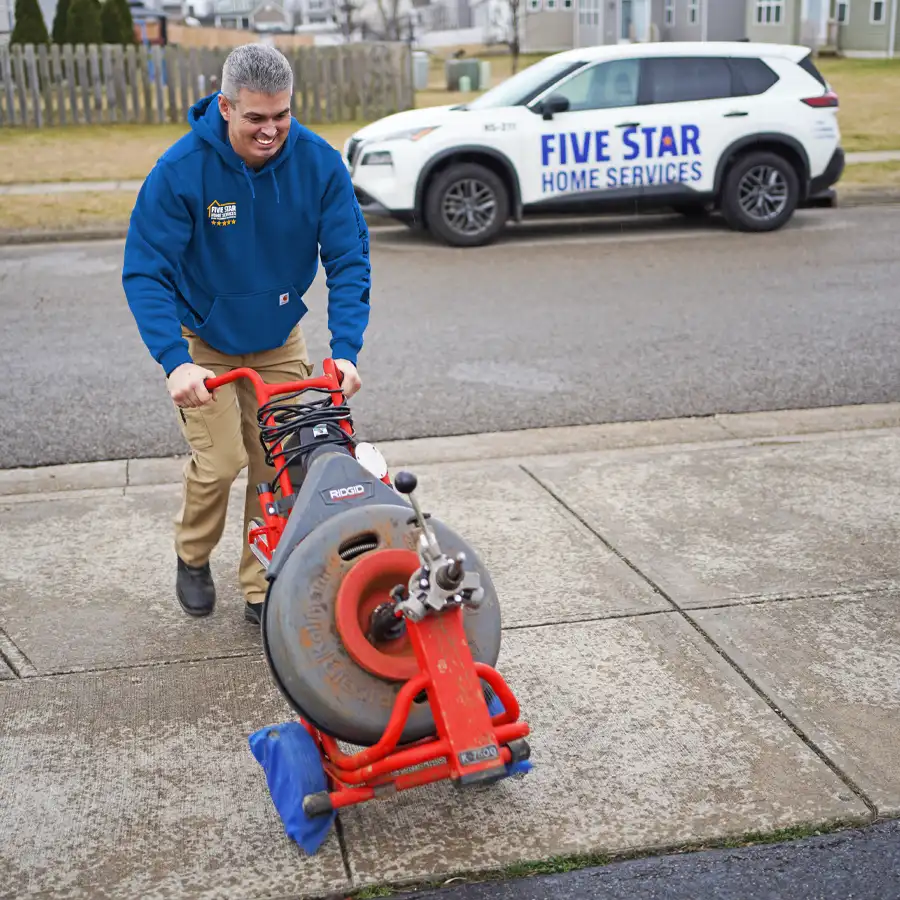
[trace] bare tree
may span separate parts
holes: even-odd
[[[513,75],[517,72],[520,49],[520,16],[521,0],[507,0],[509,13],[508,36],[508,44],[512,59],[512,65],[511,70]]]
[[[340,29],[342,35],[345,41],[349,42],[353,39],[353,35],[359,24],[353,18],[362,9],[362,3],[357,0],[335,0],[334,5],[334,18]]]
[[[401,41],[402,19],[400,12],[401,0],[377,0],[377,4],[383,25],[383,40],[392,41]]]

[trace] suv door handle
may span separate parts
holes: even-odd
[[[740,117],[747,116],[749,112],[743,111],[735,111],[727,113],[722,116],[727,118],[731,117]]]
[[[638,128],[641,124],[638,122],[628,122],[626,123],[620,123],[615,127],[620,128]]]

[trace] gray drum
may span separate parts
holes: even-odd
[[[380,739],[388,723],[398,693],[404,682],[375,675],[357,663],[344,646],[336,621],[337,598],[342,581],[360,561],[383,550],[415,550],[419,532],[408,506],[380,504],[352,507],[318,525],[290,553],[271,586],[262,618],[262,637],[266,655],[274,680],[292,708],[308,722],[335,739],[359,746],[370,746]],[[479,609],[464,608],[465,630],[474,661],[496,666],[501,640],[501,617],[497,595],[489,575],[473,547],[441,521],[428,518],[442,550],[451,557],[462,551],[479,576],[485,594]],[[436,733],[428,703],[414,702],[400,743],[411,742]],[[372,604],[376,595],[387,601],[392,585],[373,586]]]

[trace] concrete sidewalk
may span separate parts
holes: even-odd
[[[900,621],[896,613],[900,574],[900,404],[611,425],[401,442],[382,446],[394,471],[407,466],[419,475],[421,503],[479,547],[500,593],[505,629],[499,668],[516,692],[531,728],[533,773],[493,787],[458,793],[445,783],[348,810],[318,855],[308,859],[286,838],[246,739],[253,730],[291,715],[268,677],[256,629],[244,623],[235,578],[242,483],[235,485],[232,522],[213,562],[221,600],[210,620],[191,621],[176,607],[170,525],[179,497],[180,460],[136,460],[0,474],[0,757],[0,897],[248,898],[341,895],[375,885],[423,882],[558,856],[644,852],[780,829],[864,822],[900,811]]]

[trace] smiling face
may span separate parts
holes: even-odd
[[[232,105],[223,94],[219,94],[218,100],[221,113],[227,124],[229,142],[236,153],[252,168],[257,168],[276,155],[286,140],[291,124],[290,102],[292,92],[286,91],[272,95],[251,92],[242,87],[238,94],[236,103]]]

